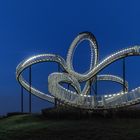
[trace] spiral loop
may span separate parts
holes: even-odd
[[[128,91],[128,84],[126,80],[124,83],[123,79],[117,76],[111,75],[98,75],[99,72],[110,64],[116,61],[125,57],[132,56],[140,55],[140,46],[136,46],[121,50],[109,56],[99,63],[98,58],[98,47],[96,39],[92,33],[88,32],[83,32],[78,35],[74,40],[69,48],[66,61],[60,56],[53,54],[42,54],[31,57],[26,60],[22,61],[17,67],[16,72],[16,77],[20,84],[28,91],[31,89],[31,93],[40,98],[48,101],[54,103],[56,97],[61,102],[68,105],[80,108],[89,109],[107,109],[126,106],[133,105],[140,102],[140,89],[139,87],[129,92]],[[42,92],[32,86],[32,87],[29,86],[29,83],[24,79],[22,75],[23,71],[29,67],[38,63],[42,63],[43,62],[55,62],[59,64],[65,71],[65,73],[55,72],[49,75],[48,80],[48,89],[51,94],[51,95]],[[90,42],[91,52],[91,59],[90,68],[88,72],[83,74],[77,73],[73,68],[73,59],[74,51],[83,40],[87,40]],[[104,80],[107,81],[112,81],[120,84],[125,86],[126,92],[120,91],[118,93],[106,95],[101,95],[97,96],[93,95],[90,95],[90,90],[93,83],[94,85],[95,79],[102,81]],[[73,86],[75,91],[73,91],[62,86],[60,82],[64,82],[72,85]],[[86,82],[84,89],[81,92],[81,88],[80,83],[82,82]],[[94,58],[93,60],[93,56],[94,54]]]

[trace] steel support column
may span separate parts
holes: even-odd
[[[55,104],[54,102],[55,106],[56,107],[57,107],[59,103],[60,102],[56,99],[58,98],[55,98]],[[61,72],[61,68],[59,62],[58,65],[58,72]]]
[[[70,88],[70,83],[68,83],[68,91]]]
[[[126,69],[125,58],[123,58],[123,90],[124,94],[126,90],[125,84],[126,78]]]
[[[23,87],[21,85],[21,113],[23,113]]]
[[[29,70],[29,84],[30,88],[29,93],[29,113],[33,112],[32,111],[32,97],[31,93],[32,79],[32,67],[30,65]]]
[[[92,80],[91,79],[89,84],[90,86],[90,96],[92,93]],[[93,86],[93,88],[94,88],[94,87]]]
[[[97,76],[96,74],[95,85],[95,94],[97,97],[98,89],[97,80]]]

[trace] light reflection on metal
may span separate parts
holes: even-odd
[[[98,73],[100,72],[106,67],[110,64],[120,59],[130,56],[135,56],[140,55],[140,46],[134,46],[114,53],[101,61],[99,61],[98,54],[98,47],[97,42],[93,34],[89,32],[83,32],[78,35],[74,40],[69,48],[66,61],[60,56],[53,54],[42,54],[31,57],[26,60],[22,61],[17,67],[16,72],[16,77],[19,82],[27,91],[31,91],[31,93],[40,98],[46,100],[50,102],[55,103],[55,98],[56,98],[61,102],[68,105],[80,108],[87,109],[107,109],[127,106],[132,105],[139,103],[140,103],[140,87],[137,88],[129,92],[128,91],[128,84],[126,80],[124,83],[123,79],[117,76],[113,75],[99,75]],[[47,94],[44,93],[33,87],[30,88],[29,83],[23,78],[22,74],[24,70],[33,65],[38,63],[42,63],[43,62],[55,62],[59,64],[64,70],[66,72],[55,72],[49,75],[48,80],[48,89],[51,95]],[[82,74],[75,71],[73,67],[73,56],[76,48],[83,40],[88,40],[90,44],[91,50],[91,59],[90,68],[86,73]],[[90,93],[90,86],[91,86],[96,83],[95,82],[96,77],[97,75],[97,81],[112,81],[120,84],[124,86],[125,88],[125,93],[123,90],[117,93],[114,93],[106,95],[89,95]],[[64,87],[59,83],[64,82],[70,84],[76,90],[74,91],[73,91]],[[80,83],[82,82],[86,82],[85,86],[83,90],[81,90],[81,86]],[[89,83],[92,81],[92,84]]]

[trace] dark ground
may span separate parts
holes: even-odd
[[[130,118],[124,117],[107,117],[109,116],[103,117],[92,117],[92,116],[85,118],[80,118],[82,119],[76,118],[60,118],[56,115],[58,117],[51,119],[52,118],[47,118],[41,115],[32,115],[27,114],[23,115],[16,115],[0,119],[0,140],[139,140],[140,138],[140,119],[137,117],[128,117]]]

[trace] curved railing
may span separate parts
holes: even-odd
[[[124,49],[113,54],[103,60],[99,62],[98,53],[98,47],[97,42],[95,38],[91,33],[87,32],[83,32],[78,35],[74,40],[71,45],[69,49],[66,61],[61,57],[57,55],[53,54],[42,54],[31,57],[23,61],[17,66],[16,73],[16,77],[20,84],[28,91],[29,91],[36,96],[40,98],[48,101],[54,103],[56,97],[61,102],[68,105],[81,108],[88,109],[107,109],[111,108],[122,107],[136,104],[140,102],[140,89],[138,88],[129,92],[128,91],[128,82],[117,76],[113,75],[98,75],[98,73],[112,63],[116,61],[125,57],[132,56],[140,55],[140,46],[136,46],[125,49]],[[46,94],[40,91],[32,86],[30,87],[29,83],[23,78],[23,71],[29,67],[38,63],[42,63],[45,62],[55,62],[59,64],[63,68],[65,72],[61,73],[56,72],[49,75],[48,80],[48,89],[50,94]],[[91,50],[91,59],[90,68],[86,73],[82,74],[76,72],[73,68],[73,59],[74,51],[83,40],[88,40],[90,44]],[[111,81],[118,83],[124,86],[125,88],[125,92],[121,91],[117,93],[106,95],[90,95],[90,90],[91,86],[95,83],[96,80],[100,80]],[[59,83],[64,82],[70,84],[74,87],[75,91],[73,91],[64,87]],[[82,82],[86,82],[84,89],[81,92],[81,88],[80,83]]]

